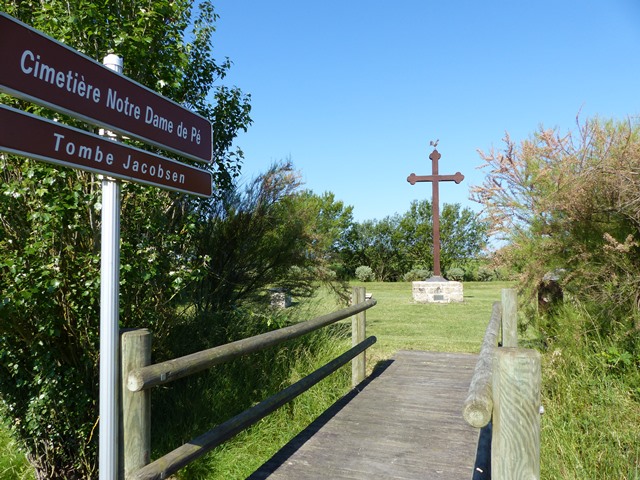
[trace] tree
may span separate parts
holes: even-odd
[[[467,208],[461,208],[460,204],[444,204],[441,213],[440,223],[441,235],[441,263],[443,271],[455,265],[462,265],[466,262],[478,256],[486,245],[488,236],[487,231],[487,226],[477,215]],[[429,200],[412,201],[409,211],[402,218],[400,225],[406,243],[408,260],[412,266],[433,266],[433,225],[431,204]]]
[[[0,158],[1,175],[0,218],[0,396],[3,416],[10,418],[14,434],[24,441],[38,478],[92,478],[96,467],[96,454],[99,273],[100,189],[94,174],[54,167],[4,154]],[[161,0],[139,2],[42,1],[1,1],[0,9],[99,61],[112,50],[125,58],[125,75],[211,118],[215,131],[213,172],[218,191],[222,193],[239,173],[242,152],[230,148],[236,133],[250,124],[248,98],[238,89],[216,88],[213,105],[207,97],[217,80],[223,78],[230,64],[228,60],[218,64],[211,54],[211,40],[217,18],[210,1],[201,2],[200,12],[194,17],[190,2]],[[191,244],[203,202],[183,195],[125,183],[122,189],[121,302],[121,326],[151,327],[160,345],[170,329],[177,303],[185,286],[199,276],[203,261],[192,254]],[[3,95],[1,101],[86,128],[94,128]],[[194,19],[192,34],[187,30]]]
[[[373,220],[354,224],[343,238],[340,247],[340,254],[345,267],[353,274],[358,266],[364,265],[372,268],[379,281],[397,281],[411,269],[425,269],[433,266],[433,255],[432,214],[431,203],[427,200],[411,202],[409,211],[402,215],[389,216],[379,221]],[[441,264],[445,270],[453,265],[462,266],[468,261],[478,256],[486,245],[488,236],[486,224],[468,208],[463,208],[458,204],[444,204],[441,214]]]
[[[371,220],[353,224],[343,239],[340,248],[340,256],[345,267],[353,277],[358,266],[367,266],[373,270],[376,280],[381,281],[397,280],[402,274],[406,266],[406,258],[404,251],[403,239],[399,234],[398,225],[400,221],[400,215],[395,215],[379,220]]]
[[[441,241],[441,266],[444,271],[453,266],[462,266],[468,261],[478,256],[486,245],[488,236],[487,231],[487,225],[473,212],[467,208],[461,208],[460,204],[444,204],[441,213],[440,221]],[[423,266],[433,267],[433,223],[431,201],[425,200],[412,202],[409,211],[403,215],[400,226],[407,249],[408,262],[414,267]]]
[[[460,204],[445,204],[442,209],[441,220],[441,264],[446,270],[455,266],[464,266],[469,262],[478,258],[487,244],[488,238],[488,224],[469,208],[462,208]]]
[[[638,307],[640,299],[640,283],[637,276],[640,254],[637,238],[640,232],[640,183],[638,173],[640,157],[640,127],[636,118],[623,122],[590,120],[578,126],[578,131],[562,135],[555,131],[541,128],[518,146],[507,135],[503,151],[492,151],[483,156],[489,170],[484,183],[474,188],[474,198],[485,206],[494,231],[502,233],[509,244],[500,252],[502,260],[520,270],[522,282],[533,292],[547,273],[561,269],[566,272],[561,284],[576,300],[587,302],[602,318],[600,333],[608,333],[616,326],[629,329],[634,320],[638,329]]]
[[[350,217],[350,209],[343,210],[342,202],[334,202],[332,194],[318,196],[308,191],[300,191],[301,183],[291,163],[274,164],[269,170],[252,181],[243,192],[233,189],[228,191],[223,201],[210,201],[209,209],[196,227],[196,257],[206,259],[204,273],[196,283],[197,293],[194,299],[200,315],[209,315],[214,312],[236,306],[244,300],[255,302],[265,297],[270,287],[283,288],[298,297],[310,295],[320,281],[332,286],[335,291],[342,293],[340,286],[334,283],[335,275],[330,269],[330,249],[339,234],[340,225]]]

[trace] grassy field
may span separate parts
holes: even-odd
[[[377,305],[367,311],[367,336],[375,335],[379,341],[367,351],[368,372],[372,370],[377,362],[390,358],[398,350],[422,350],[464,352],[478,352],[491,312],[493,302],[500,299],[501,289],[509,287],[510,283],[465,283],[465,302],[461,304],[427,305],[414,303],[410,283],[372,283],[355,285],[364,287],[378,301]],[[297,399],[288,406],[279,410],[248,431],[231,440],[185,471],[184,479],[218,480],[243,479],[265,461],[283,445],[350,388],[350,364]],[[306,361],[293,371],[290,380],[295,381],[350,347],[350,337],[333,339],[333,344],[322,350],[320,358]],[[342,308],[328,292],[321,292],[317,297],[300,303],[295,307],[303,311],[306,319]],[[336,330],[351,332],[349,327]],[[350,319],[341,323],[350,324]]]
[[[390,358],[398,350],[416,350],[478,353],[490,317],[493,303],[500,300],[501,289],[511,287],[510,282],[465,282],[464,287],[464,302],[447,304],[419,304],[413,301],[410,283],[401,282],[389,283],[371,282],[367,283],[354,283],[353,286],[363,286],[378,302],[376,306],[367,311],[367,335],[377,336],[377,343],[367,351],[370,369],[378,361]],[[319,305],[327,311],[338,308],[327,298],[325,303]]]

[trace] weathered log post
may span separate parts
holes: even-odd
[[[150,428],[151,421],[150,414],[150,390],[144,390],[133,392],[128,389],[128,375],[131,370],[150,365],[151,361],[151,347],[152,335],[148,329],[139,329],[122,332],[121,337],[121,412],[120,416],[121,422],[119,474],[120,479],[129,479],[137,470],[150,463],[150,443],[151,439]]]
[[[364,341],[366,336],[366,311],[362,311],[352,317],[352,346],[355,346]],[[366,353],[364,351],[352,360],[352,387],[354,388],[364,380],[366,375]],[[352,304],[356,305],[365,301],[366,297],[365,287],[353,287],[352,294]]]
[[[496,350],[494,361],[493,388],[493,399],[494,407],[492,427],[492,454],[491,471],[493,480],[535,480],[540,478],[540,445],[541,359],[539,351],[528,349],[502,348]]]
[[[502,289],[501,299],[502,307],[502,346],[506,348],[516,348],[518,345],[518,330],[517,293],[516,289]]]

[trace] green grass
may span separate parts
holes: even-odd
[[[599,479],[640,480],[640,374],[637,364],[615,364],[610,356],[605,355],[612,343],[612,338],[599,338],[595,331],[593,321],[585,311],[569,305],[555,319],[557,334],[552,337],[543,355],[542,375],[543,379],[543,402],[546,412],[542,418],[541,449],[541,471],[543,478],[568,480]]]
[[[34,479],[34,475],[28,463],[24,453],[19,448],[15,441],[10,438],[9,434],[9,430],[4,424],[0,424],[0,479],[5,480],[30,480]]]
[[[223,480],[244,479],[274,454],[293,437],[307,426],[321,413],[349,391],[351,368],[348,364],[294,400],[214,450],[201,459],[193,463],[179,473],[178,477],[191,480]],[[279,358],[287,357],[290,361],[277,361],[271,362],[269,369],[261,371],[261,375],[280,377],[286,379],[279,388],[283,388],[295,382],[336,357],[350,347],[350,330],[344,328],[325,329],[309,335],[309,339],[297,342],[297,346],[281,349]],[[219,405],[225,400],[216,396],[225,397],[226,391],[212,392],[211,405]],[[250,367],[253,363],[251,355],[245,358]],[[263,398],[276,391],[265,392]],[[288,370],[284,373],[285,364]]]
[[[403,282],[392,283],[370,282],[367,283],[354,283],[353,286],[363,286],[377,301],[377,305],[366,312],[367,324],[367,335],[377,336],[377,343],[367,351],[370,368],[376,361],[388,359],[398,350],[416,350],[478,353],[491,314],[493,302],[501,300],[501,289],[513,287],[511,282],[464,282],[464,302],[447,304],[420,304],[413,301],[411,283]],[[338,307],[327,297],[324,304],[319,304],[328,311]]]
[[[380,361],[390,358],[399,350],[423,350],[469,352],[478,352],[489,319],[493,302],[500,299],[501,288],[508,287],[508,283],[465,283],[465,302],[461,304],[433,305],[417,304],[412,300],[411,283],[365,283],[366,290],[376,298],[378,304],[367,312],[367,335],[375,335],[379,340],[367,353],[369,371]],[[186,479],[217,480],[244,479],[334,402],[350,389],[350,365],[345,365],[341,370],[298,398],[291,404],[279,410],[185,469],[179,476]],[[290,369],[286,376],[289,384],[310,373],[350,347],[350,320],[345,320],[327,333],[319,333],[314,347],[295,355],[296,361],[286,367]],[[295,308],[300,310],[300,319],[307,319],[342,308],[328,292],[322,290],[315,298],[301,302]],[[282,376],[283,372],[272,371],[271,375]],[[273,369],[279,369],[278,363],[271,363]]]

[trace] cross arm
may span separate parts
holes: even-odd
[[[453,181],[457,184],[461,183],[464,179],[464,175],[457,171],[454,175],[431,175],[419,176],[414,173],[412,173],[407,177],[407,181],[412,185],[418,182],[430,182],[449,181]]]

